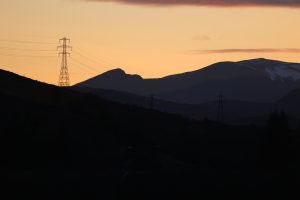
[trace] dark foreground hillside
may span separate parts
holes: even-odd
[[[71,91],[40,83],[1,71],[0,76],[0,97],[1,101],[0,130],[0,175],[2,195],[8,194],[10,199],[122,199],[127,198],[136,199],[189,199],[193,196],[202,197],[218,197],[222,199],[228,195],[237,194],[247,197],[259,197],[263,194],[290,194],[298,188],[299,172],[299,131],[288,129],[288,118],[282,113],[276,113],[271,116],[267,127],[243,126],[228,126],[206,121],[190,121],[174,115],[114,103],[100,99],[94,96]]]

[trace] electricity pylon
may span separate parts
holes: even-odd
[[[63,87],[68,87],[70,86],[70,82],[68,70],[68,64],[67,57],[71,55],[70,54],[67,50],[68,49],[72,49],[72,47],[67,45],[67,41],[68,42],[70,43],[70,39],[69,39],[65,37],[59,40],[59,44],[60,43],[62,42],[62,45],[57,47],[57,49],[58,49],[62,48],[62,52],[59,53],[59,56],[62,55],[61,68],[59,77],[58,86]]]

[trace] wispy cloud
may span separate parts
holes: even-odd
[[[205,50],[194,50],[188,51],[188,53],[193,54],[218,54],[235,53],[300,53],[300,49],[294,48],[282,48],[276,49],[266,48],[262,48],[260,49],[223,49]]]
[[[86,1],[107,2],[113,2],[129,4],[152,5],[185,5],[204,6],[264,6],[291,7],[300,7],[300,0],[84,0]]]
[[[196,35],[192,37],[192,40],[205,41],[213,40],[212,39],[210,36],[206,35]]]

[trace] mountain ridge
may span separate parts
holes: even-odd
[[[291,91],[300,87],[300,64],[259,58],[260,59],[254,59],[235,62],[219,62],[197,70],[183,73],[166,76],[161,78],[151,79],[145,79],[138,75],[129,75],[120,69],[112,70],[87,80],[75,85],[81,87],[88,87],[98,89],[109,89],[131,93],[148,97],[154,95],[159,98],[165,100],[182,103],[196,104],[215,100],[216,96],[222,93],[229,100],[260,102],[273,102],[278,100]]]

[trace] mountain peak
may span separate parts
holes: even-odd
[[[115,69],[110,70],[102,74],[103,75],[126,75],[126,73],[123,69],[119,68],[115,68]]]
[[[257,58],[253,59],[246,60],[240,61],[236,63],[245,64],[255,64],[270,63],[283,63],[280,61],[275,60],[264,58]]]
[[[273,60],[265,58],[253,58],[255,59],[244,60],[237,62],[240,63],[254,63],[269,62],[273,62],[276,60]],[[275,61],[278,62],[280,61]]]
[[[115,89],[110,87],[110,85],[113,85],[118,88],[123,88],[121,87],[127,86],[134,87],[134,84],[144,79],[141,76],[133,74],[127,74],[124,70],[120,68],[116,68],[103,73],[99,75],[89,79],[83,82],[76,84],[78,86],[88,87],[95,88],[99,85],[103,87],[105,86],[111,89]]]
[[[98,76],[103,77],[116,77],[121,78],[119,77],[123,78],[126,77],[136,79],[141,79],[143,78],[139,75],[135,74],[127,74],[124,70],[120,68],[115,68],[117,69],[113,69],[106,72]]]

